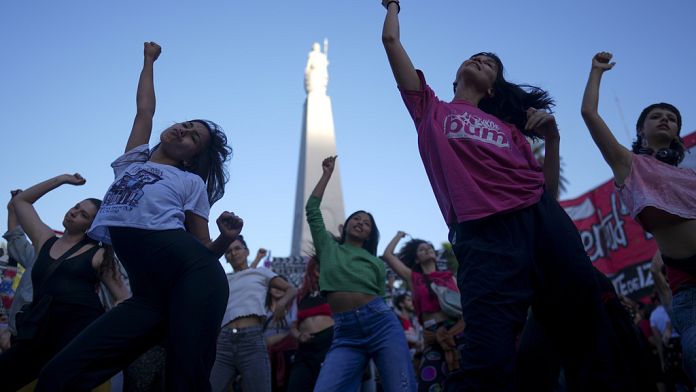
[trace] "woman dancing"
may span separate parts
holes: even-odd
[[[151,134],[155,104],[153,66],[161,51],[160,45],[148,41],[144,46],[144,63],[137,90],[137,112],[124,154],[113,162],[115,181],[106,193],[104,201],[89,232],[89,236],[105,243],[111,243],[128,273],[133,296],[97,320],[44,368],[39,378],[37,391],[73,391],[90,389],[115,374],[159,341],[160,335],[165,334],[166,361],[165,382],[167,391],[210,391],[209,376],[215,357],[216,338],[226,308],[228,289],[225,273],[218,259],[242,230],[243,221],[230,212],[223,212],[217,220],[220,236],[212,242],[208,230],[209,205],[223,197],[226,179],[224,164],[231,152],[224,134],[216,124],[205,120],[193,120],[175,124],[160,133],[160,143],[150,150],[148,144]]]
[[[515,341],[525,322],[529,306],[533,306],[537,316],[561,349],[568,382],[580,390],[601,390],[611,387],[609,380],[611,359],[600,351],[607,320],[602,312],[598,285],[576,228],[555,199],[559,169],[559,134],[554,117],[548,112],[554,103],[547,92],[532,86],[514,84],[505,80],[503,62],[493,53],[478,53],[463,62],[455,73],[454,98],[450,103],[440,100],[428,85],[422,72],[416,70],[400,41],[399,11],[400,3],[396,0],[385,0],[381,3],[387,8],[382,39],[392,71],[417,131],[420,155],[443,216],[450,229],[450,240],[459,263],[458,277],[463,316],[466,322],[460,371],[448,374],[447,389],[461,391],[506,391],[514,388]],[[544,138],[546,153],[543,169],[536,160],[525,136]]]
[[[333,172],[336,157],[327,157],[322,164],[323,173],[306,204],[306,213],[316,252],[322,263],[319,280],[320,291],[326,294],[335,321],[333,341],[320,372],[315,388],[316,392],[331,391],[356,390],[360,384],[361,378],[369,359],[375,360],[384,389],[388,391],[416,391],[416,385],[407,344],[401,325],[394,313],[382,298],[386,283],[386,275],[383,262],[375,256],[380,233],[371,214],[361,210],[355,212],[347,218],[338,242],[326,229],[320,209],[321,200]]]
[[[432,244],[422,239],[412,239],[403,245],[396,257],[393,252],[399,241],[405,237],[406,233],[399,231],[388,245],[384,253],[383,258],[394,272],[402,279],[407,282],[413,293],[413,302],[416,314],[424,328],[424,347],[418,377],[418,391],[429,391],[433,388],[443,388],[446,374],[459,369],[459,363],[460,357],[458,347],[462,345],[462,338],[465,324],[461,317],[446,314],[441,307],[436,294],[431,286],[432,284],[449,289],[455,292],[459,292],[455,278],[450,270],[438,271],[436,265],[437,255]]]
[[[66,213],[63,220],[64,234],[59,239],[50,227],[43,222],[33,205],[40,198],[54,189],[66,184],[81,186],[87,181],[78,173],[61,175],[40,183],[16,195],[10,203],[18,221],[29,237],[36,250],[37,257],[32,268],[33,300],[31,307],[20,314],[17,325],[17,338],[9,350],[0,355],[0,377],[3,381],[3,389],[14,391],[35,379],[44,365],[92,322],[105,312],[97,294],[96,288],[100,281],[104,282],[118,303],[125,300],[129,295],[115,264],[112,250],[87,237],[86,233],[93,221],[101,204],[100,200],[91,198],[80,201]],[[21,322],[24,320],[34,320],[34,322]]]
[[[677,108],[667,103],[656,103],[645,108],[638,117],[636,126],[637,138],[630,150],[620,145],[598,112],[599,90],[602,75],[613,68],[612,53],[600,52],[594,56],[583,99],[581,113],[595,143],[612,170],[619,195],[630,211],[631,215],[648,232],[653,233],[666,268],[669,284],[673,295],[672,306],[674,325],[681,336],[683,351],[684,367],[692,382],[696,382],[696,324],[694,320],[696,313],[696,173],[693,169],[677,167],[684,157],[684,147],[679,135],[682,123],[681,115]]]

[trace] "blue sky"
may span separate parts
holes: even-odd
[[[3,2],[0,6],[0,40],[3,50],[0,97],[3,125],[0,194],[9,199],[9,189],[22,188],[61,173],[80,172],[88,181],[84,187],[63,186],[35,204],[46,223],[57,229],[69,206],[85,197],[102,197],[114,177],[108,164],[123,151],[135,110],[135,90],[142,61],[142,42],[152,40],[164,47],[155,71],[158,104],[153,139],[172,122],[195,118],[208,118],[223,126],[234,149],[226,195],[212,208],[212,221],[222,210],[230,210],[245,218],[244,233],[253,252],[261,246],[271,249],[274,256],[287,256],[290,246],[304,92],[303,73],[310,44],[329,38],[329,94],[332,99],[346,213],[362,208],[373,212],[382,234],[380,251],[398,229],[438,243],[446,240],[447,230],[420,162],[413,125],[398,95],[380,39],[384,10],[377,1],[146,1],[35,1]],[[557,101],[556,115],[561,131],[561,153],[569,186],[564,198],[574,197],[609,179],[610,172],[587,133],[578,111],[592,56],[599,50],[613,51],[617,66],[604,77],[600,110],[622,144],[631,144],[635,120],[643,106],[665,100],[681,108],[684,134],[696,129],[693,90],[696,86],[695,1],[689,0],[664,1],[505,1],[491,2],[402,0],[402,41],[416,66],[424,70],[427,80],[442,99],[450,99],[453,76],[461,61],[480,50],[499,53],[510,81],[533,84],[548,89]],[[0,221],[7,222],[3,207]],[[212,223],[211,235],[218,234]]]

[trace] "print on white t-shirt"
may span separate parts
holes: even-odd
[[[103,212],[116,213],[122,209],[130,211],[137,206],[139,201],[144,194],[143,189],[144,186],[156,183],[162,179],[163,175],[162,171],[157,168],[147,167],[149,168],[142,168],[133,174],[125,173],[121,179],[114,183],[108,191],[104,199],[102,207],[105,211]]]
[[[446,137],[451,139],[458,138],[463,138],[476,140],[503,148],[509,148],[510,144],[507,136],[494,121],[487,119],[483,119],[475,115],[466,112],[461,114],[451,114],[447,116],[444,121],[444,129]]]

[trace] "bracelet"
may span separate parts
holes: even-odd
[[[398,8],[397,9],[397,14],[400,13],[400,5],[399,1],[395,0],[392,0],[388,2],[386,6],[387,10],[389,9],[390,4],[395,3],[396,3]]]

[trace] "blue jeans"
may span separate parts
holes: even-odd
[[[223,327],[218,337],[216,359],[211,372],[210,381],[213,392],[222,391],[227,391],[237,375],[242,375],[241,385],[243,391],[271,391],[271,371],[268,353],[260,325],[237,329]]]
[[[377,298],[372,301],[351,311],[334,314],[334,338],[319,375],[314,392],[332,391],[356,391],[360,385],[362,376],[369,359],[374,359],[385,391],[416,391],[417,387],[406,340],[403,330],[395,314],[386,304],[382,298]]]
[[[672,302],[674,326],[680,335],[683,354],[684,370],[692,382],[696,382],[696,286],[693,286],[680,289],[675,295]]]

